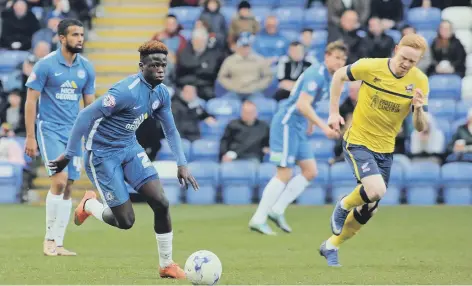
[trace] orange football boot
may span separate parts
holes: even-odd
[[[86,191],[81,201],[75,210],[74,215],[74,223],[79,226],[92,214],[85,210],[85,204],[87,200],[92,199],[96,199],[96,195],[95,192],[91,191]]]
[[[159,273],[161,278],[184,279],[187,278],[183,269],[181,269],[179,265],[175,263],[173,263],[164,268],[159,267]]]

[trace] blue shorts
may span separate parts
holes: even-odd
[[[393,163],[393,153],[380,153],[374,152],[370,150],[365,146],[347,143],[346,141],[343,141],[343,150],[346,162],[350,165],[357,180],[358,184],[360,184],[362,178],[372,175],[379,174],[383,177],[386,186],[388,186],[392,163]]]
[[[299,161],[311,159],[314,159],[313,151],[304,130],[301,132],[298,127],[288,123],[284,125],[275,115],[272,121],[270,131],[270,138],[269,142],[270,148],[270,161],[280,167],[292,167]]]
[[[72,125],[63,125],[42,121],[37,122],[36,134],[41,156],[49,176],[52,176],[53,174],[48,167],[48,162],[55,159],[65,152],[69,136],[72,129]],[[77,151],[78,156],[74,157],[64,170],[64,171],[68,173],[68,179],[72,180],[76,180],[80,178],[82,163],[82,148],[80,144]]]
[[[158,178],[157,172],[155,168],[144,150],[139,144],[135,145],[127,148],[117,150],[110,155],[102,157],[97,155],[92,151],[87,151],[84,157],[85,165],[85,169],[89,178],[94,184],[96,188],[99,192],[103,201],[110,207],[120,206],[129,200],[129,193],[125,181],[137,192],[145,183]]]

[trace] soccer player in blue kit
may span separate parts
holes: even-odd
[[[51,180],[51,186],[46,198],[46,233],[43,248],[44,254],[48,256],[75,256],[75,253],[64,248],[63,244],[66,228],[70,219],[72,203],[70,198],[72,183],[80,177],[81,165],[81,150],[79,145],[71,162],[67,167],[67,173],[54,174],[48,167],[48,162],[64,152],[71,130],[80,108],[80,101],[83,97],[84,106],[91,104],[95,98],[95,74],[92,64],[85,58],[79,54],[83,50],[84,36],[84,28],[80,21],[73,19],[65,19],[58,24],[58,33],[61,44],[60,48],[45,57],[35,64],[26,84],[28,88],[25,109],[25,120],[27,136],[25,150],[26,154],[32,158],[36,156],[38,142],[41,155]],[[36,111],[38,98],[40,111]]]
[[[172,243],[173,235],[169,211],[169,204],[155,169],[144,150],[137,141],[135,133],[141,123],[150,116],[160,121],[167,139],[177,161],[178,170],[177,179],[188,189],[189,182],[196,191],[199,186],[188,170],[180,136],[175,124],[171,109],[171,100],[166,86],[162,84],[167,60],[167,47],[162,43],[154,40],[145,43],[139,48],[140,56],[140,73],[128,77],[115,84],[106,94],[81,111],[74,125],[65,153],[50,163],[50,168],[56,172],[60,173],[76,154],[82,138],[85,137],[85,165],[88,176],[100,193],[102,204],[97,200],[94,192],[87,191],[75,212],[75,224],[80,225],[91,215],[103,222],[121,229],[130,229],[134,224],[135,216],[126,186],[125,181],[144,197],[154,213],[154,224],[159,254],[159,272],[161,277],[181,279],[185,277],[185,273],[172,259]]]
[[[348,50],[345,44],[339,40],[326,46],[324,63],[312,65],[300,75],[292,90],[289,98],[273,117],[270,130],[270,161],[278,165],[276,174],[269,182],[263,192],[258,208],[249,223],[249,229],[268,235],[276,235],[267,223],[267,218],[271,219],[279,228],[288,233],[292,231],[285,219],[284,214],[286,209],[305,189],[317,175],[317,168],[311,147],[306,134],[312,132],[314,126],[320,127],[328,138],[338,138],[339,134],[328,126],[315,112],[316,103],[329,97],[329,89],[332,76],[336,70],[344,66]],[[292,178],[292,168],[296,163],[301,169],[301,174]]]

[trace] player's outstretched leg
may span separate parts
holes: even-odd
[[[374,174],[361,179],[362,184],[358,185],[350,194],[338,201],[333,211],[331,218],[331,226],[333,234],[340,235],[342,231],[345,221],[349,213],[349,211],[356,207],[380,200],[386,192],[386,185],[381,174]]]
[[[64,248],[64,238],[67,227],[70,219],[72,207],[71,193],[73,182],[72,180],[68,180],[64,190],[63,195],[61,199],[58,203],[57,210],[57,215],[54,227],[55,231],[55,237],[56,249],[57,255],[62,256],[74,256],[77,254]]]
[[[264,234],[269,235],[277,235],[270,227],[267,223],[268,214],[272,207],[276,202],[280,195],[284,190],[288,181],[289,181],[292,175],[292,171],[290,168],[282,167],[277,167],[277,171],[276,175],[272,178],[264,189],[262,196],[257,209],[255,213],[251,219],[249,223],[249,228],[254,231]]]
[[[159,273],[162,278],[166,278],[185,279],[185,272],[172,260],[172,244],[173,236],[172,227],[169,210],[169,203],[164,193],[162,186],[159,181],[159,180],[155,179],[147,182],[138,189],[138,192],[144,197],[154,213],[154,230],[156,234],[157,243],[159,255]]]
[[[284,231],[288,233],[292,232],[291,228],[286,221],[284,214],[287,207],[299,197],[310,183],[317,175],[317,168],[315,160],[311,159],[307,160],[299,161],[298,164],[301,169],[301,173],[290,180],[285,189],[272,207],[268,215],[269,219],[270,219],[280,228]]]
[[[328,240],[324,241],[320,247],[319,252],[321,256],[324,256],[327,260],[328,266],[342,266],[339,264],[338,251],[340,245],[354,236],[359,231],[362,226],[368,222],[373,215],[377,212],[378,202],[363,205],[356,208],[349,212],[342,231],[340,235],[332,235]]]

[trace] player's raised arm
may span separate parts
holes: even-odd
[[[426,114],[428,107],[428,101],[429,85],[428,80],[425,76],[425,79],[421,83],[419,87],[415,89],[413,99],[412,98],[413,124],[414,128],[419,132],[424,130],[428,124],[428,118]]]

